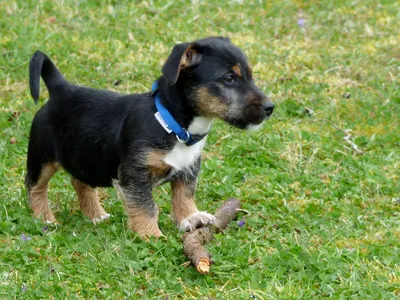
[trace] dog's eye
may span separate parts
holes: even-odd
[[[225,83],[231,84],[235,82],[235,77],[233,75],[229,75],[223,78],[223,79]]]

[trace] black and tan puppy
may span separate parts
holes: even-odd
[[[243,52],[232,44],[228,38],[210,37],[195,42],[176,45],[162,69],[163,75],[157,80],[152,92],[142,94],[126,95],[74,85],[67,81],[46,55],[37,50],[30,62],[30,88],[33,99],[37,102],[39,95],[39,85],[41,76],[49,91],[50,99],[37,113],[32,123],[28,153],[26,183],[30,206],[36,216],[48,222],[56,221],[48,203],[47,194],[48,182],[60,166],[72,175],[72,184],[77,193],[83,213],[95,223],[109,217],[99,202],[95,188],[114,185],[123,197],[127,211],[129,228],[143,237],[163,235],[158,226],[158,208],[152,197],[152,187],[171,181],[173,218],[181,230],[190,231],[203,224],[211,224],[214,220],[213,215],[197,210],[194,196],[200,165],[201,153],[214,118],[219,118],[241,129],[251,129],[257,127],[272,114],[274,105],[254,84],[251,69]]]

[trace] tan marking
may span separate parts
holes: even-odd
[[[154,236],[157,238],[163,236],[163,235],[158,226],[158,213],[153,217],[149,217],[149,213],[142,209],[130,207],[126,206],[128,217],[128,228],[135,232],[143,239],[147,240],[149,237]]]
[[[214,117],[223,118],[226,116],[228,109],[228,105],[222,102],[218,97],[211,95],[206,87],[200,87],[196,92],[195,99],[196,97],[196,104],[198,108],[200,114],[206,117]]]
[[[180,63],[180,69],[184,69],[184,68],[188,67],[194,63],[195,56],[197,55],[197,51],[193,49],[192,50],[192,46],[189,46],[185,51],[181,58]]]
[[[155,151],[151,151],[147,153],[145,163],[148,169],[149,169],[153,176],[158,177],[162,177],[166,175],[171,169],[171,166],[165,163],[163,160],[167,153],[166,151],[156,150]]]
[[[240,78],[242,77],[240,65],[238,64],[234,66],[233,65],[232,69],[235,75],[236,75]]]
[[[163,235],[158,226],[158,213],[157,206],[155,213],[153,217],[151,217],[151,213],[139,207],[135,207],[133,203],[128,205],[127,201],[126,192],[124,188],[120,185],[118,180],[113,180],[113,184],[117,192],[118,197],[123,199],[128,217],[128,228],[133,231],[137,233],[142,239],[147,240],[151,236],[159,237]]]
[[[49,163],[42,167],[41,173],[37,182],[36,185],[31,188],[28,187],[29,203],[35,217],[39,218],[47,222],[52,223],[57,222],[49,206],[49,202],[47,196],[48,184],[50,179],[58,169],[58,163]]]
[[[97,190],[82,182],[76,178],[72,177],[71,182],[77,194],[80,203],[80,207],[83,214],[94,222],[98,222],[108,217],[109,216],[105,211],[101,205],[98,197]]]
[[[178,224],[183,220],[194,213],[198,212],[195,202],[194,196],[190,195],[191,193],[185,183],[178,181],[171,181],[172,192],[172,196],[173,220]]]

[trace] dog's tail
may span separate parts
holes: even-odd
[[[39,98],[40,86],[40,77],[42,77],[45,83],[50,95],[61,85],[66,84],[67,82],[63,75],[60,72],[53,63],[45,54],[38,50],[34,54],[30,61],[29,68],[29,81],[31,94],[36,104]]]

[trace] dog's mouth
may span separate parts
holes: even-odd
[[[259,129],[262,127],[264,122],[268,120],[272,117],[273,106],[265,108],[264,106],[258,105],[251,105],[245,108],[244,107],[242,114],[235,117],[230,117],[225,119],[226,122],[240,129],[251,130],[251,131]]]
[[[250,105],[244,109],[243,115],[245,120],[250,124],[254,125],[258,125],[262,123],[264,121],[268,119],[269,119],[272,114],[273,110],[273,106],[259,105]]]
[[[272,115],[266,116],[268,115],[266,115],[263,121],[263,122],[268,120],[272,118]]]

